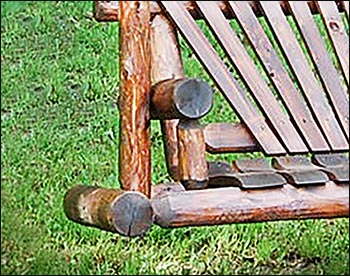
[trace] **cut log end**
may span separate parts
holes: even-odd
[[[213,92],[210,86],[204,80],[190,78],[188,79],[171,79],[160,82],[153,86],[151,100],[151,117],[154,119],[198,119],[206,115],[211,110],[213,103]]]
[[[143,235],[151,226],[153,223],[153,213],[151,205],[149,199],[141,193],[129,192],[125,192],[114,201],[111,206],[113,215],[113,224],[115,227],[116,231],[122,235],[130,237]]]
[[[67,217],[73,221],[83,225],[95,227],[104,230],[117,233],[129,237],[140,236],[146,233],[153,223],[153,212],[150,201],[146,196],[139,192],[125,191],[95,187],[90,187],[82,185],[78,185],[67,192],[64,199],[64,210]]]
[[[213,93],[209,85],[204,81],[196,79],[185,79],[177,86],[174,92],[176,108],[182,114],[184,118],[193,119],[197,119],[202,117],[206,115],[210,110],[212,106],[213,102]]]

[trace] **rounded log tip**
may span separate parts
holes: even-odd
[[[175,105],[177,109],[185,118],[192,119],[197,119],[202,117],[206,115],[210,110],[212,106],[213,102],[213,92],[211,88],[204,80],[192,79],[184,79],[176,88],[174,92],[174,99]]]
[[[150,228],[153,223],[153,212],[151,204],[149,199],[144,195],[142,193],[130,191],[126,191],[121,195],[113,202],[111,206],[113,215],[113,224],[117,232],[122,235],[130,237],[143,235]]]

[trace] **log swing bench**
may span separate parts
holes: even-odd
[[[343,1],[136,1],[94,1],[94,16],[99,21],[119,21],[120,34],[120,96],[119,103],[120,115],[119,178],[121,189],[111,189],[78,185],[67,191],[64,200],[64,210],[69,220],[128,236],[144,235],[153,223],[163,227],[197,226],[298,219],[349,217],[349,35],[346,30],[349,18],[349,1]],[[213,90],[204,80],[185,77],[177,32],[182,36],[241,122],[200,124],[200,120],[210,111],[213,103]],[[160,120],[165,149],[168,172],[174,182],[155,185],[151,183],[150,120]],[[206,152],[214,154],[260,152],[267,158],[237,159],[232,164],[222,161],[208,162]],[[205,22],[215,36],[215,43],[210,42],[198,24],[198,20]],[[230,27],[230,20],[235,20],[242,32]],[[216,45],[221,45],[225,56],[217,52]],[[248,48],[253,50],[255,58],[249,53]]]

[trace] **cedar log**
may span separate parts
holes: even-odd
[[[180,121],[178,125],[179,153],[179,173],[181,182],[186,189],[202,189],[207,187],[208,183],[208,167],[206,159],[206,153],[204,137],[203,131],[203,127],[199,124],[197,120],[188,120],[184,121]]]
[[[107,231],[119,233],[124,236],[138,236],[144,234],[150,228],[153,223],[153,213],[150,201],[146,196],[139,192],[123,191],[112,189],[107,189],[96,187],[90,187],[82,185],[78,185],[67,192],[64,199],[64,210],[67,217],[71,220],[84,225],[96,227]]]
[[[152,85],[169,79],[180,79],[184,78],[183,67],[178,40],[175,29],[164,15],[157,15],[152,19],[151,26],[151,57],[152,61],[151,72],[151,77]],[[179,180],[178,163],[178,146],[177,131],[176,129],[179,119],[173,119],[171,120],[162,120],[160,121],[163,137],[164,149],[168,171],[172,178],[177,181]]]
[[[288,184],[283,186],[283,188],[273,188],[257,190],[242,190],[234,187],[199,190],[174,194],[170,194],[152,199],[152,205],[155,216],[155,223],[162,227],[176,227],[210,225],[215,225],[233,223],[256,222],[296,219],[349,217],[349,184],[337,185],[332,182],[328,182],[324,185],[311,186],[296,188]]]
[[[209,85],[205,81],[189,78],[187,79],[170,79],[159,83],[153,86],[151,94],[151,117],[154,119],[198,119],[206,115],[211,109],[213,102],[213,93]]]
[[[119,6],[121,1],[94,1],[93,11],[94,17],[97,21],[119,21]],[[183,1],[183,3],[187,9],[195,19],[202,19],[202,15],[199,11],[194,1]],[[220,7],[226,18],[231,19],[235,17],[226,1],[220,1]],[[259,5],[258,1],[248,1],[254,12],[257,16],[261,16],[264,14]],[[150,1],[150,8],[152,16],[154,16],[161,13],[161,9],[156,1]],[[291,14],[287,1],[279,1],[283,11],[287,15]],[[314,2],[314,1],[307,1],[308,4],[312,13],[317,15],[318,11]],[[344,12],[345,8],[344,1],[335,1],[340,12]]]
[[[69,190],[65,195],[64,200],[64,212],[69,219],[80,224],[93,227],[131,237],[143,235],[150,228],[153,223],[153,212],[150,201],[146,196],[141,193],[137,192],[126,191],[81,185],[77,185]],[[178,182],[170,183],[151,185],[152,198],[185,191],[185,188]]]
[[[119,178],[122,189],[132,191],[138,191],[150,197],[151,174],[150,159],[150,136],[149,132],[150,118],[149,112],[150,92],[151,87],[150,78],[150,13],[148,1],[121,1],[120,6],[120,92],[121,93],[119,102],[120,114],[120,125]]]

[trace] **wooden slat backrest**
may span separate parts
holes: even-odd
[[[275,108],[275,106],[280,106],[276,98],[275,98],[267,84],[262,78],[257,69],[253,61],[249,56],[244,47],[235,33],[231,28],[220,9],[217,2],[213,1],[209,2],[205,2],[197,1],[198,6],[207,20],[210,26],[218,37],[218,39],[227,53],[232,62],[238,69],[246,84],[253,93],[257,101],[261,106],[264,113],[276,130],[290,152],[305,152],[307,149],[299,135],[287,116],[281,108]]]
[[[340,75],[334,66],[306,2],[296,3],[286,3],[290,9],[300,30],[306,50],[300,44],[281,7],[280,2],[259,2],[260,8],[263,12],[280,50],[288,64],[284,65],[258,20],[249,4],[239,1],[227,1],[248,40],[252,44],[261,64],[274,88],[270,89],[254,63],[222,12],[217,1],[198,1],[197,6],[241,78],[248,92],[244,91],[233,77],[182,2],[159,1],[192,48],[240,118],[247,126],[265,153],[270,154],[313,152],[345,151],[349,149],[349,114],[348,83],[342,83]],[[345,32],[331,36],[332,26],[328,31],[344,75],[346,74],[349,57],[344,55],[348,49],[343,46],[350,40]],[[334,3],[331,8],[318,2],[317,6],[327,26],[331,26],[333,21],[341,18]],[[249,100],[248,93],[256,100],[256,105]],[[337,26],[342,26],[337,20]],[[290,73],[295,80],[289,77]],[[335,20],[335,12],[338,16]]]
[[[322,16],[326,26],[327,30],[332,42],[341,65],[342,70],[348,85],[349,85],[349,39],[345,31],[345,27],[343,23],[342,19],[339,14],[336,5],[331,1],[318,1],[317,4],[319,10]]]
[[[326,98],[323,91],[306,59],[302,49],[279,5],[274,2],[262,2],[260,3],[266,15],[266,17],[271,26],[271,30],[274,32],[283,52],[286,56],[290,65],[295,73],[313,113],[315,114],[322,129],[325,134],[332,150],[344,150],[348,148],[348,143],[344,136],[340,127],[334,115],[333,111]]]
[[[341,83],[341,80],[336,69],[333,65],[330,56],[328,55],[325,43],[324,43],[311,14],[305,2],[301,1],[297,2],[290,2],[290,6],[305,41],[319,75],[323,82],[329,97],[333,105],[339,120],[345,132],[347,138],[349,139],[349,104],[345,90]]]
[[[296,124],[312,151],[326,151],[330,149],[326,141],[318,127],[311,113],[308,109],[302,97],[297,90],[289,76],[271,43],[265,33],[257,18],[254,16],[253,12],[249,6],[245,1],[230,1],[229,3],[244,31],[257,53],[270,77],[272,82],[275,86]]]

